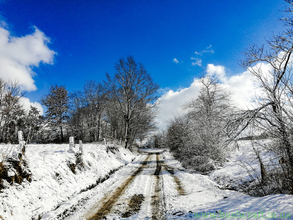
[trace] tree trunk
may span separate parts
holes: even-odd
[[[26,142],[27,144],[30,143],[31,137],[31,131],[32,129],[30,125],[29,130],[27,137],[27,141]]]
[[[101,128],[100,130],[101,122],[101,116],[99,113],[98,119],[98,123],[97,127],[98,125],[97,132],[97,137],[99,141],[101,137],[100,138]]]
[[[62,126],[60,126],[61,134],[61,143],[63,143],[64,142],[63,137],[63,130]]]
[[[129,120],[125,120],[126,124],[125,122],[125,148],[128,148],[129,140]]]

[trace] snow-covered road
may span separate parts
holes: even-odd
[[[162,162],[160,153],[152,152],[147,152],[138,156],[135,161],[118,171],[110,178],[102,184],[93,189],[96,193],[85,205],[82,209],[72,215],[67,219],[101,219],[105,216],[109,219],[117,219],[121,218],[134,219],[146,219],[150,218],[155,219],[163,219],[165,215],[163,192],[163,183],[160,170],[161,164]],[[88,209],[84,207],[90,207]]]
[[[275,195],[264,197],[251,197],[235,191],[226,190],[222,190],[207,176],[188,172],[183,169],[178,161],[174,159],[168,151],[164,152],[152,151],[148,150],[141,154],[131,163],[119,170],[103,183],[91,190],[92,197],[82,206],[66,218],[67,220],[96,219],[160,219],[207,219],[214,218],[223,219],[232,218],[238,214],[238,218],[252,219],[256,218],[263,219],[280,219],[280,216],[288,216],[293,208],[293,197],[289,195]]]

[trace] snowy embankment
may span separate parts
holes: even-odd
[[[164,193],[167,219],[178,219],[182,220],[189,219],[228,219],[232,218],[237,219],[293,219],[293,196],[291,195],[279,194],[262,197],[252,197],[236,191],[230,190],[222,190],[220,185],[216,183],[208,176],[195,173],[186,172],[179,162],[173,158],[169,152],[164,153],[165,164],[170,167],[174,167],[174,176],[180,179],[181,185],[185,192],[182,196],[175,189],[176,185],[167,171],[163,171],[162,175],[163,175],[165,191]],[[225,166],[217,171],[217,175],[232,175],[237,172],[239,178],[242,174],[244,179],[246,177],[246,173],[234,164],[234,167],[232,164],[232,157],[230,162]],[[246,152],[239,153],[237,150],[233,156],[234,160]],[[234,168],[235,165],[235,170],[227,168],[228,167]]]
[[[80,159],[75,152],[69,150],[69,144],[55,144],[39,145],[29,144],[26,148],[26,154],[25,158],[28,166],[32,174],[31,178],[31,182],[24,180],[20,185],[16,183],[10,185],[6,182],[6,188],[1,190],[0,195],[0,219],[15,220],[37,219],[41,217],[45,217],[47,212],[51,212],[56,209],[60,210],[64,206],[63,210],[70,209],[68,201],[79,203],[78,195],[88,190],[107,179],[113,172],[133,160],[137,155],[122,147],[109,148],[103,145],[91,144],[84,144],[84,151]],[[10,145],[0,145],[0,153],[6,154],[12,146]]]
[[[228,157],[226,162],[223,167],[211,173],[210,177],[224,188],[229,189],[233,189],[239,191],[245,190],[246,188],[255,184],[259,184],[261,177],[261,173],[260,164],[256,154],[253,148],[258,152],[267,172],[281,172],[281,167],[279,161],[280,158],[276,157],[272,152],[267,150],[273,142],[268,139],[263,140],[249,141],[238,141],[238,149],[233,149],[230,153]]]

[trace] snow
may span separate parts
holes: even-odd
[[[272,140],[264,139],[266,140],[250,141],[238,141],[239,148],[231,151],[230,156],[226,159],[228,160],[222,168],[215,171],[210,174],[211,178],[222,186],[227,187],[234,189],[239,190],[239,185],[244,184],[253,180],[260,178],[260,167],[259,162],[255,153],[252,147],[253,144],[254,148],[260,152],[260,156],[263,162],[267,169],[276,169],[280,168],[278,160],[272,153],[267,151],[268,147],[272,144]]]
[[[166,188],[165,196],[167,215],[167,219],[208,219],[213,218],[222,219],[233,218],[238,213],[242,213],[240,218],[249,219],[255,219],[256,217],[260,219],[280,219],[280,214],[285,213],[287,217],[293,218],[293,196],[281,194],[262,197],[252,197],[236,191],[228,190],[221,190],[218,185],[208,176],[194,173],[188,173],[182,170],[180,163],[173,159],[170,153],[164,153],[167,165],[176,167],[175,175],[180,179],[184,187],[187,195],[179,196],[174,189],[174,184],[170,184],[171,180],[170,177],[164,175],[164,184]],[[228,168],[224,167],[227,175],[232,175],[236,170],[232,170],[230,174]],[[231,214],[228,218],[226,214]],[[271,218],[272,214],[276,218]],[[241,152],[238,156],[242,154]]]
[[[26,158],[28,166],[32,173],[32,182],[24,181],[21,185],[15,184],[3,190],[0,194],[0,215],[3,219],[16,220],[22,219],[23,220],[35,218],[43,215],[48,217],[50,216],[45,214],[61,206],[71,206],[71,199],[85,190],[90,186],[96,184],[97,180],[107,177],[110,172],[119,168],[132,161],[136,155],[132,153],[128,150],[120,146],[114,155],[110,150],[107,154],[106,146],[94,144],[84,144],[84,154],[82,155],[84,166],[84,170],[80,170],[76,169],[76,175],[71,171],[68,165],[70,163],[74,163],[76,159],[74,152],[69,152],[69,144],[50,144],[44,145],[28,144],[26,150]],[[16,146],[0,145],[0,154],[9,151],[8,148]]]
[[[68,164],[75,162],[77,149],[69,151],[69,144],[57,145],[58,144],[38,145],[27,145],[26,156],[28,166],[32,173],[32,182],[25,181],[20,185],[16,184],[9,186],[0,193],[0,219],[15,220],[37,219],[39,215],[44,220],[55,220],[59,219],[76,220],[85,219],[101,207],[100,201],[111,196],[142,164],[149,154],[152,153],[143,169],[128,185],[112,207],[111,212],[107,215],[107,219],[150,219],[152,215],[152,200],[156,184],[156,178],[154,174],[157,165],[155,149],[144,150],[138,155],[122,147],[113,148],[109,151],[106,146],[94,144],[84,144],[84,150],[83,157],[84,169],[76,170],[76,175],[69,169]],[[242,141],[239,146],[239,150],[231,151],[228,161],[221,169],[215,171],[209,175],[203,175],[185,170],[178,161],[174,159],[171,153],[166,149],[161,153],[162,167],[160,175],[160,185],[163,189],[162,194],[167,219],[209,219],[213,218],[222,219],[232,218],[255,219],[280,219],[284,218],[289,219],[293,217],[293,196],[283,194],[271,195],[263,197],[252,197],[236,191],[221,189],[222,185],[231,184],[230,180],[234,180],[235,186],[242,181],[248,181],[250,177],[238,161],[242,160],[250,164],[259,173],[259,166],[251,147],[251,142]],[[140,211],[127,218],[121,218],[121,214],[125,212],[129,200],[132,196],[142,194],[145,198],[141,204]],[[264,151],[261,156],[267,163],[276,160],[272,155]],[[0,152],[9,152],[8,145],[0,145]],[[181,185],[182,191],[178,190],[178,180]],[[265,141],[261,144],[270,144]],[[97,180],[101,181],[97,185]]]

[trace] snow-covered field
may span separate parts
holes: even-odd
[[[73,220],[92,219],[91,217],[100,213],[110,219],[209,219],[213,218],[224,219],[230,218],[247,219],[288,219],[293,218],[293,196],[280,194],[261,197],[252,197],[233,190],[222,190],[214,180],[215,177],[227,176],[242,179],[248,178],[246,170],[238,166],[238,159],[254,161],[254,157],[248,142],[242,142],[238,151],[232,152],[227,163],[220,169],[207,176],[186,171],[178,161],[174,159],[168,150],[157,154],[158,150],[144,150],[141,154],[137,155],[121,147],[114,151],[107,151],[104,145],[85,144],[83,158],[85,169],[73,174],[67,165],[69,161],[75,161],[74,153],[68,153],[68,145],[29,145],[26,154],[29,167],[33,174],[31,183],[25,182],[21,185],[10,186],[0,194],[0,219],[8,219],[23,220],[35,218],[56,220],[61,219]],[[108,176],[111,171],[119,169],[99,184],[95,181]],[[140,196],[141,200],[137,200],[137,207],[133,207],[131,200]],[[257,163],[251,165],[257,170]],[[262,155],[265,159],[267,155]]]

